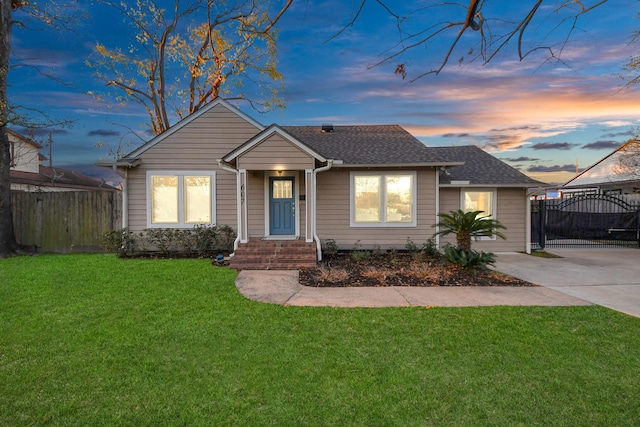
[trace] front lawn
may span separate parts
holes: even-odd
[[[632,426],[640,420],[640,320],[598,306],[561,308],[546,307],[420,308],[348,309],[279,306],[252,302],[239,295],[234,286],[235,271],[211,266],[207,260],[123,260],[111,255],[47,255],[0,260],[0,425],[79,425],[220,426],[387,425]]]

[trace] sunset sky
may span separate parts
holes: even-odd
[[[580,17],[559,62],[546,62],[542,50],[519,62],[512,44],[485,66],[478,58],[479,33],[468,31],[442,73],[409,81],[440,63],[455,31],[378,66],[372,66],[394,51],[399,36],[395,20],[375,2],[368,2],[355,24],[335,39],[330,38],[351,21],[359,2],[351,0],[295,0],[280,23],[279,67],[284,76],[286,109],[261,115],[241,103],[240,108],[263,124],[299,125],[342,124],[400,124],[429,146],[476,144],[531,176],[545,182],[563,183],[575,175],[576,167],[586,168],[637,134],[640,117],[639,88],[624,89],[619,75],[628,58],[640,51],[640,45],[630,43],[634,31],[640,30],[639,1],[613,0]],[[47,30],[37,31],[13,30],[14,62],[39,67],[17,67],[10,72],[12,103],[48,112],[54,118],[75,120],[73,127],[54,131],[54,165],[96,173],[92,165],[109,151],[95,146],[99,141],[112,146],[129,143],[130,151],[150,136],[145,131],[146,111],[134,104],[108,109],[86,93],[104,90],[104,83],[95,79],[85,63],[99,40],[111,47],[127,47],[130,40],[119,16],[108,8],[93,4],[85,6],[91,17],[74,33],[59,35]],[[559,2],[549,1],[538,11],[540,18],[527,34],[555,46],[564,39],[572,22],[566,22],[550,33],[564,15],[553,14],[552,10]],[[526,12],[518,1],[490,0],[482,11],[487,25],[497,33],[505,23],[497,19],[516,20]],[[416,30],[427,18],[462,20],[464,8],[449,6],[421,11],[404,22],[406,29]],[[402,62],[408,76],[404,80],[393,71]],[[42,71],[51,72],[67,86],[41,76]],[[408,10],[427,1],[401,2]]]

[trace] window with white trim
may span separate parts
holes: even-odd
[[[461,208],[464,212],[481,211],[483,212],[477,216],[479,217],[489,217],[489,219],[496,219],[496,208],[497,198],[495,189],[463,189],[461,192]],[[479,240],[496,240],[495,236],[491,237],[480,237]]]
[[[350,180],[351,192],[351,227],[410,227],[416,225],[416,172],[393,173],[389,172],[351,172]]]
[[[157,227],[185,228],[200,224],[215,224],[215,172],[191,171],[147,171],[147,228]]]

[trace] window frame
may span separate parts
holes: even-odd
[[[353,228],[400,228],[417,227],[417,173],[414,169],[410,171],[350,171],[350,226]],[[355,178],[361,176],[376,176],[380,178],[381,185],[379,222],[356,222],[355,217]],[[410,176],[412,181],[411,195],[412,199],[412,206],[411,208],[412,222],[387,222],[387,209],[386,178],[394,176]]]
[[[497,221],[497,188],[462,188],[460,191],[460,209],[466,212],[465,205],[465,193],[470,192],[479,192],[492,193],[492,207],[491,205],[492,212],[490,218]],[[497,237],[495,235],[491,237],[485,236],[476,238],[476,240],[480,240],[487,241],[497,240]],[[482,217],[487,215],[481,214]]]
[[[192,170],[150,170],[146,172],[146,218],[147,228],[193,228],[199,225],[216,225],[216,175],[215,171]],[[174,223],[152,223],[153,208],[152,191],[152,177],[156,176],[176,176],[178,179],[178,222]],[[210,185],[211,215],[210,222],[197,223],[185,222],[186,212],[186,208],[185,177],[203,176],[210,177]]]

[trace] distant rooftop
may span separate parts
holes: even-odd
[[[118,189],[108,184],[103,180],[90,177],[75,171],[62,168],[57,168],[46,167],[41,165],[39,168],[39,173],[25,172],[12,170],[10,173],[10,179],[12,184],[17,184],[65,188],[83,190],[118,191]]]

